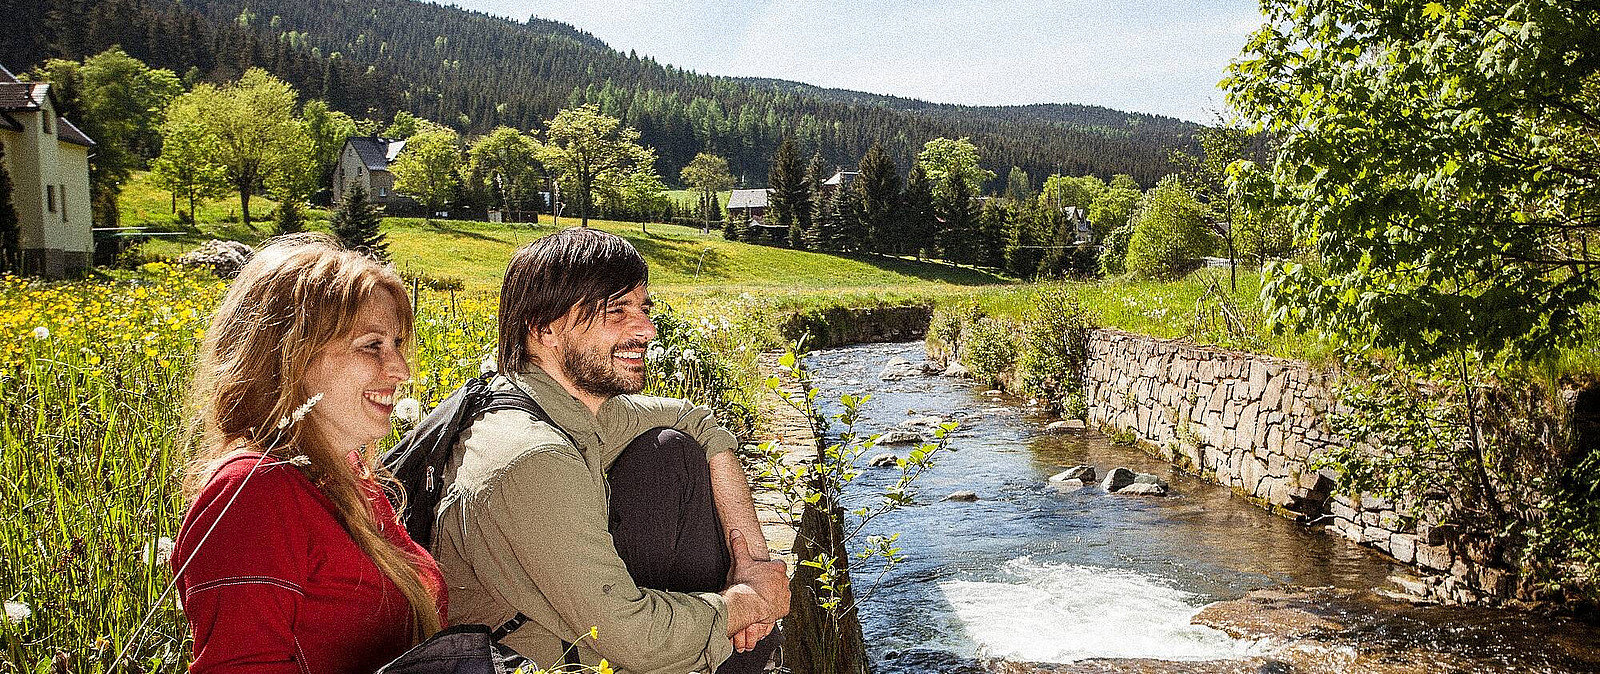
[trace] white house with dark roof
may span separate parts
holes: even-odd
[[[19,240],[23,273],[58,278],[79,275],[90,267],[94,251],[88,156],[94,142],[65,118],[58,116],[48,82],[22,82],[0,65],[0,144],[4,149],[4,165],[12,184],[11,202],[19,218]]]
[[[769,197],[771,190],[764,189],[737,189],[732,191],[726,206],[727,212],[731,215],[737,215],[751,224],[759,226],[763,224],[765,213],[769,205]]]
[[[374,136],[349,137],[342,149],[334,171],[332,189],[332,203],[336,206],[343,203],[344,195],[351,185],[358,184],[363,187],[372,203],[387,206],[415,203],[411,199],[396,194],[394,190],[394,177],[389,169],[407,144],[404,139],[391,139]]]

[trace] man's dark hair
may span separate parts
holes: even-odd
[[[559,320],[570,310],[577,308],[579,320],[589,321],[610,302],[649,282],[647,262],[628,241],[616,235],[589,228],[570,228],[538,239],[520,248],[512,257],[503,282],[499,308],[499,331],[497,360],[499,371],[507,373],[524,371],[533,363],[525,342],[532,331],[545,328]]]

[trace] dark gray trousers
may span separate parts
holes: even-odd
[[[687,435],[670,428],[654,428],[635,439],[613,463],[608,472],[610,518],[609,527],[618,553],[637,586],[675,592],[721,592],[726,586],[732,559],[713,500],[709,469],[704,448]],[[781,632],[776,629],[749,652],[735,653],[716,670],[720,674],[754,674],[763,670],[772,653],[782,642]]]

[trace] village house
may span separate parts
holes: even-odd
[[[406,140],[382,138],[377,136],[348,137],[340,153],[333,175],[331,202],[335,207],[343,203],[344,197],[350,186],[358,184],[366,191],[370,202],[386,207],[415,205],[415,201],[394,192],[394,176],[389,169],[406,145]]]
[[[769,204],[771,188],[732,190],[726,209],[729,217],[746,223],[751,242],[782,244],[788,240],[788,226],[767,223],[765,217]]]
[[[860,174],[856,171],[845,171],[839,168],[835,174],[822,183],[824,193],[829,193],[839,189],[849,187]]]
[[[80,275],[90,267],[94,251],[88,156],[94,142],[65,118],[58,116],[48,82],[21,82],[11,72],[0,65],[0,145],[4,151],[4,166],[12,184],[11,203],[18,217],[22,273],[58,278]]]

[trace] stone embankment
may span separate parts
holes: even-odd
[[[1515,574],[1470,541],[1461,539],[1444,527],[1435,527],[1389,502],[1368,496],[1354,498],[1337,492],[1334,471],[1312,469],[1313,458],[1324,450],[1351,442],[1329,430],[1325,414],[1335,409],[1332,375],[1299,362],[1102,329],[1091,332],[1084,385],[1090,423],[1133,434],[1154,453],[1207,480],[1224,485],[1274,512],[1318,524],[1413,567],[1421,578],[1399,580],[1413,594],[1446,602],[1495,604],[1515,596]]]
[[[763,423],[754,436],[745,460],[747,471],[756,473],[760,471],[759,460],[749,459],[757,445],[770,441],[775,443],[785,462],[797,463],[815,461],[817,453],[817,438],[809,422],[803,413],[783,400],[777,392],[766,389],[758,405]],[[785,495],[767,485],[755,475],[751,475],[751,482],[758,514],[769,548],[776,557],[786,562],[792,572],[796,561],[793,554],[795,534],[789,513],[790,504]],[[760,356],[759,365],[763,374],[779,376],[780,389],[793,400],[805,399],[800,382],[794,376],[783,373],[778,363],[781,353],[765,353]]]

